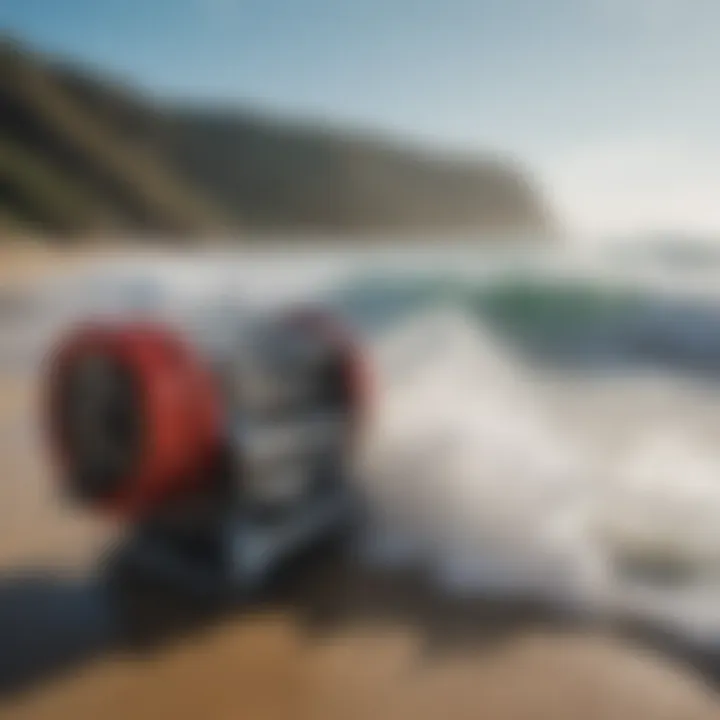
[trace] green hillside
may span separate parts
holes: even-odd
[[[401,147],[388,140],[277,121],[237,109],[161,105],[116,82],[32,52],[6,39],[0,48],[0,227],[27,227],[59,237],[108,234],[163,233],[172,238],[208,236],[215,233],[265,230],[300,231],[392,230],[405,231],[450,228],[535,232],[547,229],[550,221],[545,203],[521,170],[500,160],[451,158],[429,151]]]

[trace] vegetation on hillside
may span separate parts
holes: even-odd
[[[6,40],[0,43],[0,213],[11,224],[39,228],[56,235],[148,232],[190,237],[240,229],[323,231],[458,228],[536,232],[547,228],[549,221],[544,202],[520,169],[494,159],[469,161],[400,147],[385,140],[277,122],[238,110],[160,105],[112,81],[42,57]]]

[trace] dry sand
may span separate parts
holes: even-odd
[[[486,720],[715,720],[720,717],[720,704],[711,673],[700,674],[676,653],[651,652],[638,643],[599,631],[591,633],[560,627],[534,608],[465,603],[439,598],[411,578],[368,576],[338,558],[310,560],[259,606],[235,610],[230,616],[189,621],[189,613],[166,600],[135,599],[132,612],[127,608],[128,627],[136,631],[148,624],[167,632],[145,652],[106,649],[54,658],[52,672],[31,674],[1,702],[0,717],[35,720],[139,718],[209,719],[322,718],[482,718]],[[84,564],[96,554],[107,534],[96,522],[71,512],[53,492],[48,467],[31,443],[12,436],[19,418],[32,418],[33,386],[12,377],[2,377],[0,409],[0,563],[0,654],[12,668],[12,643],[51,643],[42,611],[17,600],[19,588],[42,590],[52,599],[53,583],[42,569]]]

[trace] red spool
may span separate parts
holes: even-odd
[[[220,444],[221,432],[221,404],[214,381],[205,365],[188,344],[172,329],[153,323],[127,322],[107,325],[96,324],[83,326],[71,333],[52,356],[49,371],[49,429],[51,444],[66,482],[72,482],[72,459],[62,430],[59,404],[62,386],[74,364],[88,354],[105,356],[129,371],[138,389],[143,423],[142,449],[131,473],[118,484],[119,489],[96,504],[113,514],[137,516],[153,510],[169,498],[202,482]]]
[[[284,318],[285,322],[318,334],[332,343],[339,353],[343,367],[345,380],[347,385],[353,430],[357,433],[365,423],[369,411],[372,392],[372,383],[370,366],[359,343],[351,330],[330,312],[318,307],[302,307],[287,314]]]

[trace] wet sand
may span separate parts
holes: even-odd
[[[369,718],[482,718],[488,720],[670,720],[710,720],[720,717],[719,674],[713,663],[666,644],[659,636],[621,634],[617,628],[582,628],[528,604],[474,602],[442,597],[412,576],[383,575],[360,570],[337,549],[305,559],[259,602],[224,613],[200,613],[174,598],[150,593],[134,586],[106,585],[92,569],[108,538],[107,528],[64,505],[54,491],[48,468],[32,439],[16,431],[19,423],[32,428],[35,387],[15,377],[2,377],[0,387],[9,389],[0,402],[0,470],[0,717],[38,720],[139,718],[305,718],[309,720]]]

